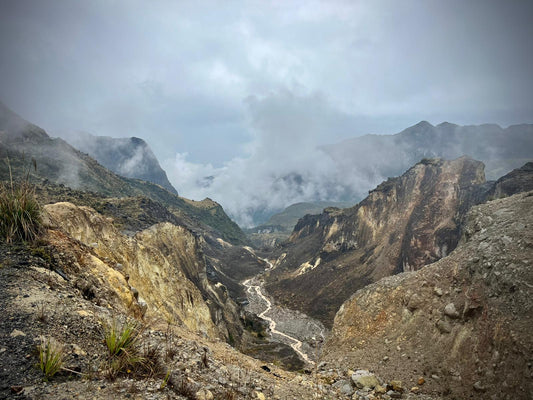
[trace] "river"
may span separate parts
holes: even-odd
[[[254,313],[259,317],[267,321],[269,325],[269,330],[271,334],[271,340],[283,343],[289,345],[298,355],[303,361],[309,365],[314,365],[316,359],[318,359],[320,348],[326,334],[326,329],[320,322],[300,312],[275,305],[269,297],[264,288],[264,273],[274,268],[273,264],[269,260],[257,257],[268,265],[264,272],[242,282],[246,289],[246,293],[249,303],[246,307],[247,311]],[[250,252],[255,255],[250,248]]]

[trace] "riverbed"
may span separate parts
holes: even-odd
[[[244,308],[248,311],[269,322],[270,340],[277,342],[283,343],[290,346],[306,364],[312,366],[320,356],[320,352],[321,346],[327,334],[327,331],[321,322],[309,317],[305,314],[295,310],[292,310],[276,305],[273,300],[264,289],[263,273],[242,282],[246,289],[246,293],[249,304]],[[273,268],[272,263],[266,259],[262,259],[267,265],[265,272]]]

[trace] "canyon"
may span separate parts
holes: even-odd
[[[531,391],[531,313],[533,242],[530,228],[533,221],[533,165],[531,161],[494,181],[485,181],[484,163],[465,156],[450,160],[435,158],[422,159],[399,176],[384,181],[355,206],[342,209],[328,206],[322,213],[299,218],[288,240],[259,249],[251,248],[249,239],[214,200],[193,201],[179,196],[152,182],[116,174],[60,139],[52,139],[43,131],[2,106],[0,114],[0,153],[6,160],[0,167],[4,190],[22,179],[28,179],[42,208],[42,228],[39,239],[30,243],[0,243],[0,306],[5,310],[0,330],[1,396],[19,398],[215,398],[298,399],[443,398],[526,398]],[[158,355],[150,373],[123,369],[110,380],[103,331],[107,323],[117,320],[132,320],[144,326],[140,334],[145,350]],[[45,336],[63,342],[66,368],[48,382],[43,382],[32,352]],[[372,384],[361,385],[360,376],[373,376]]]

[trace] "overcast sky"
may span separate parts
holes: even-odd
[[[117,0],[113,1],[0,0],[0,100],[27,119],[45,128],[51,134],[78,131],[118,137],[137,136],[149,142],[180,192],[191,185],[185,176],[218,171],[260,152],[291,154],[305,141],[304,149],[367,133],[395,133],[424,119],[436,124],[445,121],[466,124],[493,122],[502,125],[533,121],[533,1],[506,0],[332,1],[156,1]]]

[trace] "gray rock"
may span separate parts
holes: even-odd
[[[444,314],[449,317],[452,318],[458,318],[459,316],[459,314],[455,307],[454,303],[450,303],[446,305],[444,309]]]
[[[351,384],[350,383],[346,383],[340,388],[340,392],[344,395],[347,396],[351,396],[354,392],[354,391]]]
[[[436,326],[441,333],[449,333],[452,331],[452,327],[450,323],[448,321],[444,320],[440,319],[442,320],[437,321]]]
[[[195,393],[195,398],[199,400],[213,400],[214,398],[213,394],[208,390],[206,389],[202,389]]]

